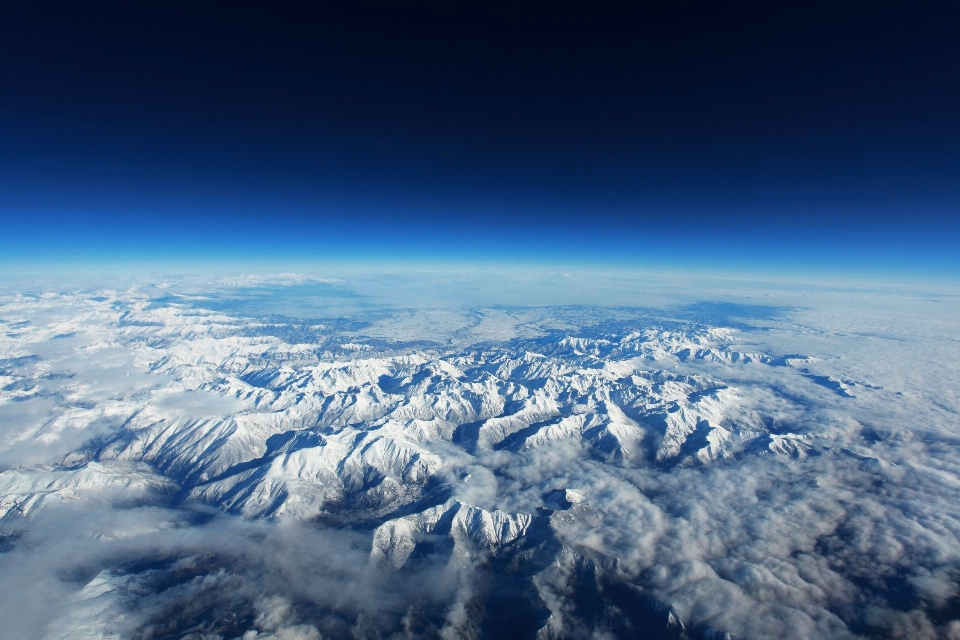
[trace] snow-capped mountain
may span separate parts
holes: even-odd
[[[862,582],[886,572],[869,568],[869,558],[886,557],[892,572],[923,568],[906,579],[931,630],[954,634],[950,594],[937,601],[933,593],[960,559],[951,508],[923,548],[945,547],[947,556],[907,561],[872,542],[852,551],[843,529],[856,514],[856,492],[886,486],[867,501],[881,512],[910,497],[889,492],[941,490],[935,502],[960,497],[960,482],[950,466],[922,463],[907,452],[911,437],[868,425],[877,407],[899,402],[905,392],[830,365],[825,349],[809,355],[760,351],[747,329],[704,324],[693,318],[658,319],[631,309],[480,309],[436,315],[432,331],[409,329],[429,312],[378,312],[365,318],[314,320],[244,316],[216,310],[200,296],[165,297],[137,288],[128,291],[7,296],[0,307],[0,407],[5,445],[0,458],[0,513],[5,551],[13,569],[30,564],[29,546],[55,542],[57,514],[109,513],[103,525],[84,524],[80,539],[111,540],[76,577],[77,590],[58,601],[67,613],[28,633],[62,638],[87,627],[106,637],[151,633],[150,637],[263,637],[270,633],[381,636],[403,629],[415,636],[503,637],[506,624],[515,637],[563,638],[601,634],[643,637],[813,637],[853,635],[891,628],[893,617],[871,619],[857,598],[887,602],[894,587]],[[329,571],[374,592],[375,610],[297,587],[252,588],[247,570],[280,571],[251,561],[250,539],[272,540],[291,531],[336,532],[345,563]],[[209,607],[172,614],[169,606],[196,591]],[[191,538],[213,526],[231,528],[223,546]],[[134,539],[146,540],[142,563],[130,562]],[[113,516],[127,513],[147,514],[140,528]],[[423,580],[426,585],[397,596],[397,586]],[[293,572],[328,570],[307,561]],[[281,608],[286,622],[263,622]]]

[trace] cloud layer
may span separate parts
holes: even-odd
[[[118,637],[476,637],[511,629],[517,637],[606,637],[684,634],[689,637],[960,637],[960,385],[957,299],[899,294],[800,292],[782,306],[698,305],[657,312],[632,308],[567,307],[373,310],[346,317],[299,319],[242,315],[216,303],[218,289],[172,297],[171,286],[7,296],[0,303],[0,530],[0,579],[11,595],[0,604],[4,626],[18,638],[64,637],[81,630]],[[286,276],[229,281],[230,295],[243,288],[307,282]]]

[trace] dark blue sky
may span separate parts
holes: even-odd
[[[735,268],[881,270],[960,276],[960,3],[748,3],[352,2],[334,3],[4,3],[0,9],[0,246],[4,266],[70,259],[331,259],[484,259]]]

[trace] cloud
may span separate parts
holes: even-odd
[[[255,522],[236,517],[151,507],[123,508],[87,503],[51,506],[39,512],[0,560],[5,585],[14,586],[0,606],[6,633],[23,638],[58,637],[76,627],[124,637],[178,637],[191,632],[218,633],[228,638],[235,630],[257,632],[253,637],[318,638],[317,625],[335,638],[356,625],[383,630],[399,628],[412,605],[437,607],[436,617],[443,613],[449,579],[441,576],[454,569],[428,563],[416,573],[402,577],[385,574],[370,561],[367,536],[308,524]]]
[[[278,287],[317,283],[330,284],[337,284],[343,281],[336,278],[328,278],[312,275],[296,273],[281,273],[272,275],[252,274],[237,276],[226,276],[213,281],[214,285],[222,287]]]

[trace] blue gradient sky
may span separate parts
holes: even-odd
[[[287,265],[384,262],[535,264],[765,273],[844,273],[960,280],[960,39],[960,5],[859,3],[393,3],[230,4],[6,3],[0,10],[0,269],[13,271],[98,263],[236,264],[267,269]]]

